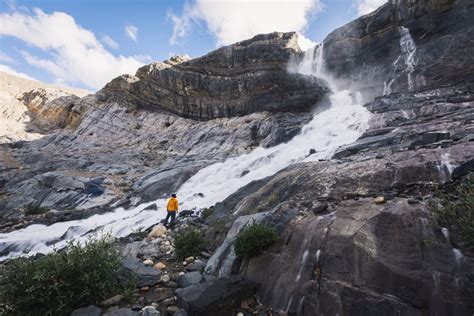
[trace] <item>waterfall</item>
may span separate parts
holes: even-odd
[[[399,30],[401,38],[400,39],[400,45],[401,51],[405,56],[405,62],[406,68],[407,78],[409,89],[409,91],[413,91],[413,82],[412,73],[414,72],[417,61],[416,58],[416,46],[407,27],[400,26]]]
[[[463,255],[461,251],[462,250],[456,249],[458,248],[454,248],[452,249],[454,258],[456,263],[459,265],[464,256]]]
[[[432,236],[433,234],[431,226],[428,219],[423,217],[420,217],[419,219],[420,221],[422,234],[424,238],[425,237]]]
[[[437,167],[439,174],[440,178],[443,183],[448,181],[451,179],[451,175],[456,166],[457,165],[454,165],[450,159],[450,155],[446,152],[441,155],[441,158],[438,166]]]
[[[216,163],[202,169],[181,186],[177,193],[182,209],[199,209],[215,205],[250,182],[270,176],[294,163],[330,159],[339,147],[352,143],[368,128],[370,113],[360,102],[359,98],[348,90],[336,91],[334,82],[324,70],[323,53],[323,44],[307,51],[302,62],[289,64],[289,71],[323,78],[329,85],[333,92],[329,98],[331,107],[315,115],[311,121],[303,127],[301,133],[288,142],[271,148],[257,148],[250,153],[228,159],[223,162]],[[142,204],[128,210],[121,208],[105,214],[95,215],[85,219],[58,223],[49,226],[41,225],[32,225],[10,233],[0,234],[0,253],[7,257],[18,256],[28,250],[30,254],[48,252],[55,248],[62,248],[68,240],[74,239],[79,241],[87,239],[92,233],[105,232],[117,237],[124,237],[138,227],[149,227],[164,218],[166,212],[164,208],[166,201],[162,199]],[[144,210],[153,203],[157,203],[159,211]],[[316,149],[316,154],[308,155],[310,149]]]
[[[408,90],[413,91],[415,87],[415,82],[413,76],[416,67],[418,62],[416,54],[417,50],[416,45],[410,33],[409,29],[403,26],[401,26],[398,28],[400,36],[399,44],[401,53],[393,63],[392,66],[392,78],[389,80],[384,82],[384,86],[383,93],[385,95],[391,94],[393,90],[392,85],[398,80],[401,75],[406,74],[407,80]],[[420,78],[421,82],[424,82],[424,78]]]
[[[449,231],[446,227],[442,227],[441,230],[443,235],[447,241],[448,242],[450,243]]]
[[[310,250],[306,249],[303,254],[300,264],[300,268],[297,276],[295,282],[297,282],[301,279],[301,275],[304,267],[306,264],[308,258],[309,252],[309,251]]]

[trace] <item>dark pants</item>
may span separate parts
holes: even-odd
[[[170,221],[170,227],[173,227],[175,222],[176,216],[176,212],[174,211],[167,211],[167,215],[164,221],[164,225],[167,226],[168,220],[168,219],[172,219]]]

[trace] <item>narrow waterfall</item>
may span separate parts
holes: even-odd
[[[384,82],[384,86],[383,93],[385,95],[391,94],[393,90],[393,84],[403,76],[406,75],[406,78],[408,87],[408,91],[413,91],[415,87],[415,80],[413,76],[416,67],[418,62],[417,55],[417,50],[416,45],[410,33],[409,29],[403,26],[398,27],[400,38],[399,44],[401,53],[393,63],[392,68],[391,79]],[[424,78],[421,77],[420,79],[423,84]]]
[[[214,164],[202,169],[181,186],[177,193],[182,207],[186,209],[198,209],[211,206],[221,201],[250,182],[270,176],[294,163],[330,158],[339,147],[354,142],[367,128],[370,115],[369,111],[361,104],[359,98],[348,90],[337,91],[329,75],[324,71],[323,46],[319,45],[307,52],[301,63],[289,65],[289,71],[319,77],[327,81],[333,92],[330,97],[331,107],[315,115],[307,125],[303,127],[301,133],[288,142],[271,148],[258,148],[247,154]],[[48,252],[55,248],[62,248],[69,239],[83,240],[96,233],[106,232],[120,238],[131,233],[134,229],[148,227],[160,221],[165,215],[165,199],[142,204],[132,209],[117,208],[114,212],[92,216],[86,219],[56,223],[50,226],[34,225],[6,234],[0,234],[0,253],[4,258],[21,255],[27,250],[31,254]],[[153,203],[157,203],[159,211],[144,210]],[[316,154],[308,155],[310,149],[316,149]]]
[[[413,91],[413,79],[412,75],[414,71],[417,62],[416,57],[416,46],[412,37],[408,29],[408,28],[402,26],[399,29],[401,37],[400,40],[400,47],[402,52],[405,56],[405,63],[406,67],[407,79],[409,91]]]
[[[443,183],[448,181],[451,179],[451,175],[453,171],[456,167],[456,165],[454,165],[450,159],[449,153],[442,153],[441,158],[439,164],[437,167],[439,174],[440,178]]]

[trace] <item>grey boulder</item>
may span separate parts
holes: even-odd
[[[139,314],[139,313],[129,308],[118,308],[120,309],[113,310],[109,312],[102,314],[105,316],[138,316]]]
[[[99,307],[92,305],[90,305],[90,306],[77,309],[72,312],[70,316],[100,316],[101,314],[101,310]]]
[[[122,259],[122,265],[126,273],[129,277],[131,275],[136,277],[138,281],[138,286],[142,287],[145,286],[151,286],[155,284],[159,280],[161,273],[160,271],[149,266],[145,266],[141,260],[137,258],[126,257]]]
[[[203,279],[201,273],[197,271],[192,271],[194,272],[190,272],[178,277],[177,281],[178,287],[183,288],[184,288],[188,287],[192,285],[199,284]]]
[[[241,301],[253,297],[256,290],[255,284],[249,281],[238,278],[222,278],[216,280],[195,285],[182,289],[176,290],[178,301],[178,305],[183,308],[190,315],[204,315],[209,316],[232,315],[235,309],[239,307]]]

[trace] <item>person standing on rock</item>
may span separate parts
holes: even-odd
[[[168,221],[170,218],[170,224],[168,225],[172,228],[174,225],[176,217],[176,215],[178,212],[178,200],[176,194],[172,194],[171,198],[168,199],[167,206],[167,215],[164,221],[164,225],[167,227]]]

